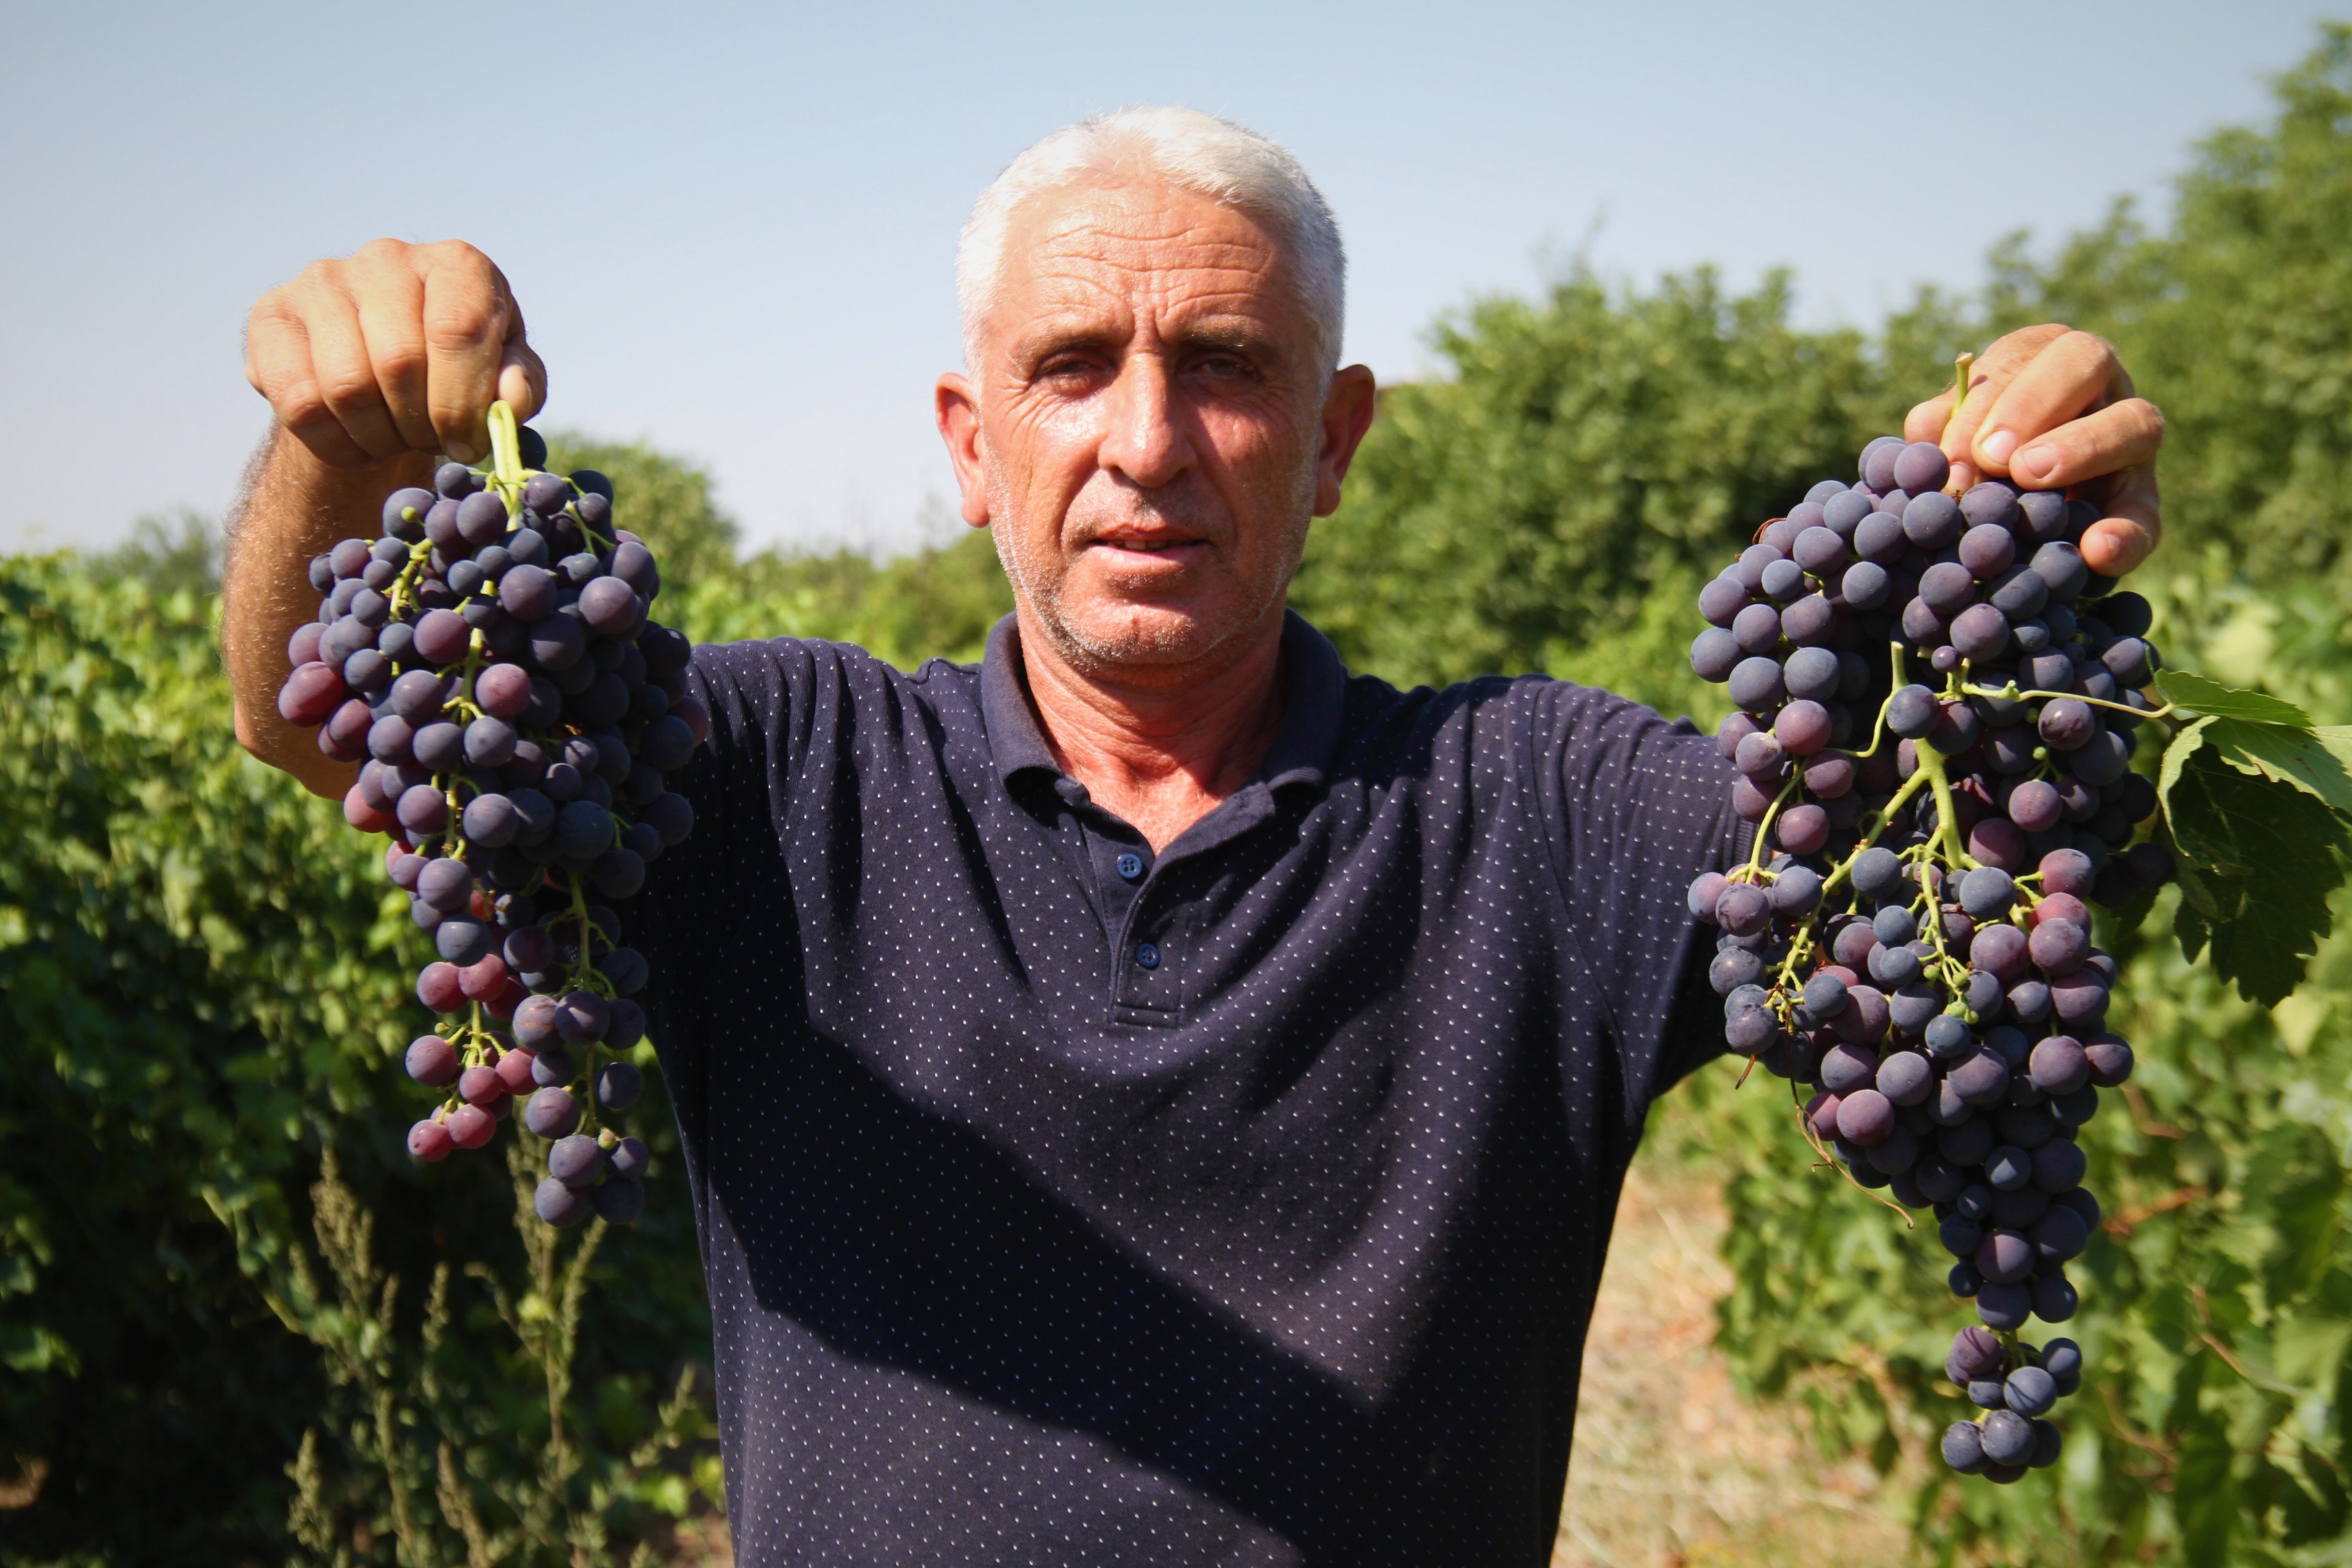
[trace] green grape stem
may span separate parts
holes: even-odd
[[[2021,689],[2012,681],[1999,689],[1970,686],[1960,687],[1957,695],[1978,696],[2012,700],[2049,700],[2068,699],[2132,715],[2141,719],[2168,721],[2176,710],[2171,702],[2156,709],[2137,709],[2124,703],[2085,696],[2078,693]]]

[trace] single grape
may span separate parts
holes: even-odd
[[[1922,441],[1906,445],[1891,464],[1890,476],[1894,485],[1915,496],[1941,490],[1949,479],[1950,465],[1939,447],[1933,443]],[[1874,488],[1885,489],[1874,482]]]
[[[584,1222],[593,1213],[593,1203],[589,1192],[576,1190],[552,1175],[538,1183],[533,1194],[533,1210],[541,1220],[557,1228],[568,1228]]]
[[[1801,699],[1788,703],[1775,720],[1772,732],[1789,754],[1800,757],[1809,756],[1823,749],[1829,742],[1831,721],[1828,710],[1821,702]]]
[[[1883,847],[1874,847],[1856,857],[1850,877],[1857,892],[1869,899],[1884,897],[1900,884],[1902,878],[1901,861],[1895,852]]]
[[[2009,1466],[2023,1466],[2032,1458],[2036,1439],[2033,1426],[2029,1419],[2011,1410],[1990,1411],[1981,1423],[1981,1445],[1984,1457],[1993,1463]]]
[[[596,1140],[579,1133],[574,1133],[557,1140],[548,1153],[548,1166],[551,1178],[574,1190],[592,1185],[605,1173],[606,1154]]]
[[[1819,874],[1801,863],[1784,868],[1767,891],[1775,914],[1787,916],[1806,914],[1821,903],[1822,881]],[[631,950],[618,950],[606,960],[606,973],[617,991],[625,995],[634,988],[624,986],[614,973],[625,952],[642,965],[643,960]]]
[[[2030,568],[2047,586],[2050,597],[2061,601],[2071,600],[2084,587],[2090,571],[2075,545],[2061,541],[2054,541],[2039,546],[2030,563]]]
[[[1701,590],[1698,604],[1702,616],[1713,626],[1728,629],[1737,615],[1750,605],[1748,595],[1734,578],[1719,577],[1710,580]]]
[[[635,1137],[623,1137],[609,1152],[609,1163],[611,1173],[614,1177],[629,1181],[639,1181],[646,1174],[649,1162],[649,1154],[646,1145]]]
[[[2103,1033],[2095,1036],[2084,1045],[2084,1055],[2090,1065],[2092,1082],[2100,1088],[2118,1088],[2130,1077],[2134,1062],[2133,1053],[2128,1044],[2118,1036]]]
[[[599,1104],[610,1110],[625,1110],[633,1106],[642,1093],[643,1078],[639,1068],[628,1062],[616,1060],[606,1064],[596,1078],[595,1095]]]
[[[530,1094],[524,1110],[524,1123],[535,1135],[551,1140],[561,1139],[573,1132],[580,1123],[583,1112],[575,1099],[565,1088],[546,1086]]]
[[[1690,663],[1693,670],[1704,679],[1717,683],[1727,680],[1743,654],[1738,639],[1731,631],[1710,626],[1695,639],[1690,651]]]
[[[2031,1288],[2031,1299],[2033,1314],[2052,1323],[2066,1321],[2074,1315],[2079,1305],[2079,1295],[2069,1280],[2061,1274],[2036,1278]]]
[[[408,1047],[404,1060],[405,1069],[413,1079],[428,1087],[442,1088],[456,1082],[459,1076],[460,1064],[455,1049],[447,1040],[435,1035],[418,1037]]]
[[[1979,1320],[1988,1327],[2002,1331],[2013,1331],[2022,1327],[2032,1313],[2032,1299],[2030,1290],[2022,1285],[1999,1283],[1989,1280],[1979,1292],[1976,1300]]]
[[[1885,567],[1898,563],[1910,548],[1899,513],[1875,511],[1859,524],[1853,535],[1853,546],[1857,555],[1866,561]]]
[[[2014,881],[2007,872],[1987,866],[1969,870],[1959,881],[1959,900],[1962,909],[1978,920],[1994,919],[2007,912],[2017,896]]]
[[[1896,1107],[1918,1106],[1927,1099],[1934,1087],[1935,1075],[1927,1058],[1918,1053],[1911,1051],[1897,1051],[1882,1059],[1874,1086]]]
[[[1939,619],[1948,621],[1963,606],[1970,605],[1976,587],[1966,568],[1955,562],[1942,561],[1931,565],[1921,574],[1917,596]]]

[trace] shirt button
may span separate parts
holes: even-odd
[[[1159,948],[1153,943],[1148,942],[1139,943],[1135,951],[1136,963],[1144,969],[1155,969],[1160,965],[1161,954]]]
[[[1130,852],[1120,854],[1116,862],[1116,869],[1121,878],[1132,881],[1140,879],[1144,870],[1143,862],[1139,855]]]

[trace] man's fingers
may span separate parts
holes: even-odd
[[[2127,394],[2114,351],[2105,341],[2091,333],[2069,331],[2053,340],[2000,390],[1972,435],[1969,458],[1983,471],[2006,477],[2012,457],[2030,443],[2102,404],[2119,390]]]
[[[382,460],[405,448],[376,380],[357,303],[344,285],[340,263],[314,269],[296,285],[320,398],[354,443],[373,458]]]
[[[1948,388],[1937,396],[1914,406],[1906,416],[1903,427],[1903,438],[1907,443],[1939,440],[1947,426],[1955,392]]]
[[[507,344],[498,381],[499,396],[513,408],[519,420],[530,420],[544,405],[547,381],[543,363],[528,343],[518,340]]]
[[[2045,323],[2005,333],[1971,362],[1969,372],[1969,395],[1937,433],[1923,438],[1937,440],[1954,465],[1956,479],[1963,475],[1971,485],[1984,471],[1974,449],[1978,433],[2012,385],[2052,343],[2068,335],[2069,329],[2054,323]]]
[[[2101,518],[2085,530],[2079,547],[2086,563],[2095,571],[2110,577],[2119,577],[2141,565],[2161,540],[2160,502],[2153,467],[2138,467],[2114,476],[2106,498],[2100,503]]]
[[[493,268],[508,313],[507,329],[502,350],[499,388],[499,397],[509,404],[520,420],[530,419],[543,407],[547,388],[547,377],[544,363],[527,342],[527,331],[520,307],[502,272]]]
[[[257,304],[248,326],[247,347],[248,382],[268,401],[278,424],[296,437],[322,462],[336,468],[365,467],[373,460],[350,437],[327,406],[311,363],[309,339],[299,314],[285,301],[283,290],[274,290]]]
[[[521,335],[520,317],[499,273],[479,251],[458,241],[425,247],[422,321],[428,359],[430,421],[442,448],[461,460],[477,461],[488,452],[485,418],[490,403],[499,396],[507,343]]]
[[[344,274],[355,306],[379,395],[404,450],[437,450],[437,438],[429,414],[427,396],[428,359],[423,324],[424,282],[409,258],[409,247],[379,240],[363,247],[344,264]]]
[[[2152,462],[2161,444],[2165,428],[2162,414],[2149,402],[2134,396],[2063,425],[2018,449],[2009,460],[2012,479],[2029,489],[2060,489]]]

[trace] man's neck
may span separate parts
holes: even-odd
[[[1024,675],[1047,746],[1064,772],[1085,785],[1095,802],[1133,826],[1158,853],[1253,777],[1279,731],[1284,713],[1279,681],[1282,616],[1278,606],[1266,626],[1196,668],[1156,669],[1147,683],[1110,679],[1081,669],[1064,658],[1024,605],[1019,611]]]

